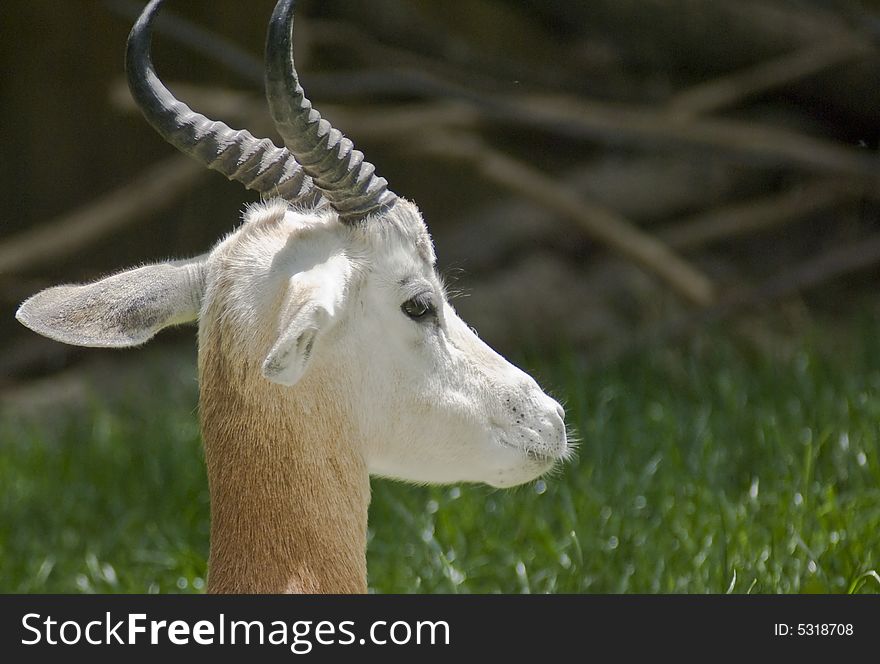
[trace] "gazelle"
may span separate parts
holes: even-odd
[[[214,592],[364,592],[366,588],[366,534],[370,473],[420,483],[481,482],[503,488],[535,479],[569,454],[562,408],[528,376],[493,351],[459,318],[447,300],[436,269],[432,242],[416,206],[392,193],[359,151],[312,108],[299,84],[292,56],[293,0],[279,0],[271,19],[267,38],[266,88],[272,115],[286,149],[204,117],[173,97],[156,75],[151,60],[151,30],[162,0],[151,0],[129,36],[126,65],[131,92],[149,122],[171,144],[208,166],[272,199],[247,209],[242,226],[198,258],[143,266],[89,284],[58,286],[38,293],[21,306],[16,317],[32,330],[61,342],[85,346],[126,347],[141,345],[167,326],[198,320],[200,415],[210,490],[211,520],[208,590]]]

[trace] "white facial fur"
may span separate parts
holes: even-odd
[[[496,487],[513,486],[536,478],[570,453],[561,406],[541,390],[534,380],[493,351],[454,313],[434,268],[433,246],[416,206],[401,199],[388,213],[352,227],[340,223],[332,212],[297,212],[280,201],[249,208],[243,225],[205,257],[186,262],[147,266],[83,286],[64,286],[39,293],[20,307],[19,320],[41,333],[71,344],[126,347],[144,342],[164,326],[193,319],[200,303],[203,315],[222,291],[222,315],[238,338],[236,345],[255,355],[264,379],[293,390],[312,389],[314,381],[303,381],[311,371],[321,377],[323,398],[340,399],[355,420],[349,424],[371,473],[420,483],[483,482]],[[415,296],[431,298],[437,313],[414,321],[400,306]],[[291,417],[308,417],[308,413],[291,413]]]
[[[283,299],[279,336],[262,367],[269,380],[292,387],[307,370],[301,353],[286,354],[287,363],[278,359],[283,350],[309,347],[305,364],[321,367],[321,375],[340,377],[332,383],[336,397],[352,404],[364,457],[372,474],[417,482],[440,483],[467,481],[507,487],[534,479],[569,454],[562,408],[527,375],[492,350],[459,318],[447,300],[435,269],[432,243],[417,208],[402,200],[383,218],[350,229],[329,216],[303,216],[287,210],[283,224],[276,226],[271,220],[281,214],[278,208],[254,208],[247,216],[245,236],[256,232],[257,241],[243,239],[247,246],[236,248],[236,265],[260,265],[272,275],[255,280],[237,277],[238,282],[255,286],[241,291],[240,307],[254,315],[253,303],[260,300],[262,310],[277,297],[267,283],[280,287],[289,280],[290,287]],[[400,308],[410,298],[426,294],[436,303],[437,316],[413,321]],[[251,250],[259,255],[244,259]]]
[[[395,207],[392,224],[373,258],[373,267],[356,296],[359,304],[349,310],[360,314],[360,320],[350,328],[358,332],[348,340],[358,356],[371,358],[361,366],[362,393],[369,401],[355,411],[362,415],[369,468],[374,474],[421,482],[479,481],[501,488],[529,481],[547,470],[568,452],[562,407],[540,390],[535,381],[489,348],[455,313],[435,272],[431,242],[415,207],[405,202]],[[403,301],[427,291],[437,304],[437,318],[415,322],[400,311]],[[422,251],[411,250],[415,243]],[[395,234],[395,226],[405,232]]]

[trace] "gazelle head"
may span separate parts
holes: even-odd
[[[85,346],[124,347],[142,344],[164,327],[198,319],[202,370],[216,361],[226,368],[222,382],[263,386],[248,393],[268,417],[288,417],[294,422],[308,420],[318,402],[339,404],[334,413],[370,473],[417,482],[482,482],[503,488],[536,478],[569,454],[562,408],[527,375],[492,350],[453,311],[438,275],[432,242],[417,206],[393,194],[353,144],[323,120],[303,94],[292,59],[293,0],[280,0],[272,17],[267,43],[267,97],[285,149],[197,114],[172,96],[155,74],[150,57],[151,28],[162,0],[152,0],[130,34],[126,66],[132,93],[149,122],[176,148],[263,195],[266,202],[248,208],[241,226],[202,257],[140,267],[85,285],[58,286],[35,295],[21,306],[16,318],[38,333],[63,342]]]

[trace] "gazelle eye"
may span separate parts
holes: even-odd
[[[413,320],[419,321],[432,316],[436,316],[436,309],[432,293],[423,293],[408,300],[401,305],[401,309],[407,316]]]

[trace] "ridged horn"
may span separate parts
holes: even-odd
[[[269,196],[280,196],[292,202],[300,202],[309,197],[317,198],[318,194],[310,178],[287,149],[277,147],[268,139],[258,139],[245,130],[234,130],[224,123],[211,120],[175,98],[156,74],[151,57],[152,27],[163,0],[151,0],[132,29],[128,40],[126,56],[126,72],[130,90],[138,106],[148,121],[164,139],[185,154],[248,188]]]
[[[327,122],[306,98],[295,68],[292,47],[293,19],[295,0],[280,0],[276,5],[269,25],[266,48],[266,92],[273,120],[286,146],[345,222],[355,222],[374,212],[390,208],[398,199],[387,187],[387,181],[374,173],[375,169],[354,146],[352,142]]]

